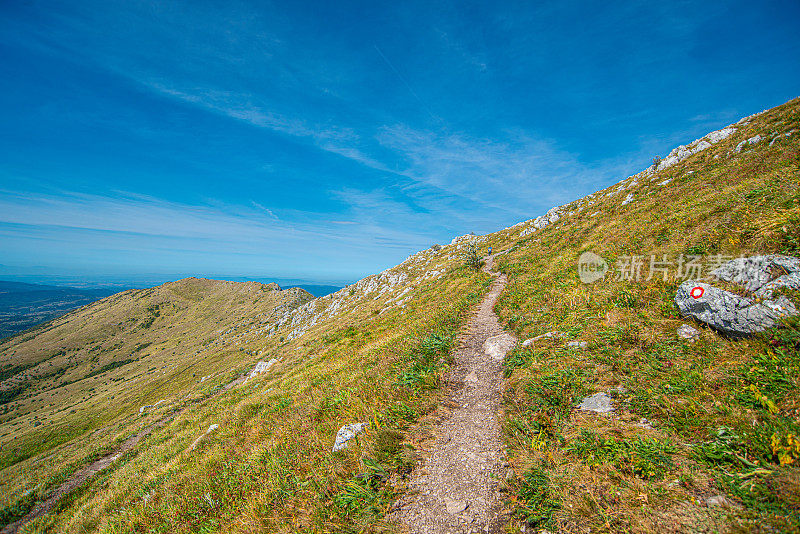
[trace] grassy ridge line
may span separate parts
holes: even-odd
[[[618,260],[631,255],[657,256],[779,253],[800,255],[800,101],[794,100],[736,125],[737,133],[707,150],[645,178],[631,179],[593,195],[594,205],[572,203],[573,214],[525,237],[499,264],[510,280],[497,305],[502,319],[523,339],[555,330],[565,337],[545,339],[510,353],[506,361],[510,387],[507,393],[505,431],[516,477],[508,482],[509,500],[517,515],[509,530],[517,532],[520,525],[569,532],[592,530],[618,532],[758,530],[795,531],[800,527],[800,446],[794,445],[800,431],[798,390],[800,333],[794,323],[781,331],[735,343],[679,317],[672,301],[679,279],[658,275],[648,280],[616,280],[614,275],[588,286],[577,277],[577,258],[587,250],[602,255],[613,268]],[[600,391],[613,392],[617,411],[611,418],[574,411],[573,407],[582,397]],[[700,339],[693,344],[676,336],[675,330],[682,323],[701,328]],[[758,135],[766,139],[736,152],[735,146]],[[588,342],[587,350],[566,348],[567,340]],[[501,236],[508,240],[525,231],[525,227],[506,230]],[[633,202],[621,203],[630,193]]]
[[[286,359],[286,363],[290,363],[294,364],[306,357],[314,349],[313,344],[313,340],[321,339],[318,331],[317,334],[307,335],[302,338],[305,342],[303,345],[293,344],[284,344],[282,338],[280,341],[280,346],[275,347],[274,354],[282,354]],[[496,248],[513,243],[519,239],[520,230],[525,231],[529,226],[524,223],[517,227],[489,236],[490,243],[494,243]],[[372,306],[371,308],[363,303],[352,303],[355,307],[348,309],[352,311],[359,307],[359,313],[353,314],[354,313],[346,314],[339,318],[338,324],[346,324],[348,320],[357,317],[365,311],[369,312],[366,316],[367,319],[374,319],[375,316],[380,317],[383,304],[386,304],[386,299],[377,302],[378,307]],[[732,145],[726,142],[712,150],[690,159],[694,162],[700,158],[705,158],[710,155],[718,155],[716,148],[724,146],[729,152]],[[379,337],[385,334],[392,327],[379,326],[370,330],[372,334]],[[350,327],[344,327],[341,329],[341,335],[334,333],[326,334],[335,337],[339,336],[339,340],[351,338],[346,333]],[[616,203],[608,202],[612,221],[615,215],[614,208],[618,206],[619,198]],[[688,162],[682,162],[674,167],[665,171],[669,172],[685,168]],[[780,214],[777,223],[781,223],[786,218],[786,214]],[[611,188],[603,193],[610,196],[614,195],[615,192]],[[769,221],[770,228],[776,228],[776,220]],[[660,235],[656,237],[662,240],[670,238],[668,234],[667,236]],[[743,131],[738,133],[737,136],[743,135],[748,131],[743,129]],[[332,353],[331,358],[338,358],[338,353]],[[574,208],[582,209],[586,206],[575,205]],[[375,479],[370,475],[369,480]],[[330,330],[329,325],[324,326]],[[591,197],[599,196],[599,193]],[[605,203],[601,199],[601,204]],[[312,340],[310,344],[307,340]],[[353,490],[357,492],[363,490]],[[628,180],[628,186],[631,180]],[[325,325],[325,322],[319,324]],[[356,300],[361,297],[357,296]]]

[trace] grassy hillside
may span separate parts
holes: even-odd
[[[565,336],[544,338],[510,354],[507,361],[506,432],[517,477],[510,481],[510,497],[519,517],[535,527],[561,531],[796,531],[800,525],[799,362],[800,330],[795,320],[786,329],[734,342],[679,315],[672,299],[683,276],[678,272],[680,259],[695,256],[707,270],[727,257],[765,253],[800,255],[800,99],[737,124],[730,138],[659,172],[640,175],[567,207],[572,214],[518,241],[513,252],[504,257],[500,267],[510,277],[497,309],[521,340],[555,330]],[[612,269],[603,280],[584,285],[578,278],[577,258],[588,250],[605,257]],[[585,395],[609,391],[615,397],[616,415],[608,417],[572,409]],[[686,323],[702,331],[695,343],[677,337],[676,329]],[[641,280],[631,279],[631,258],[642,259]],[[568,340],[588,343],[585,349],[566,347]],[[735,149],[741,142],[758,136],[764,140]],[[728,505],[716,505],[713,496],[723,495]],[[525,227],[507,233],[508,239],[525,232]]]
[[[133,290],[116,294],[0,343],[0,466],[2,470],[0,506],[14,508],[20,490],[31,489],[27,505],[79,466],[161,416],[187,394],[189,399],[206,395],[247,368],[257,354],[240,346],[239,337],[265,329],[313,297],[299,289],[282,291],[270,285],[187,279],[144,290]],[[157,408],[140,411],[140,407],[163,401]]]
[[[800,480],[798,473],[798,327],[735,342],[679,317],[672,299],[682,276],[676,271],[682,254],[708,266],[725,256],[769,252],[800,255],[800,100],[795,100],[689,146],[640,174],[548,214],[475,240],[507,252],[498,262],[510,280],[496,307],[507,327],[523,339],[555,330],[562,334],[513,350],[506,359],[505,432],[514,475],[507,480],[508,505],[515,513],[509,532],[529,528],[570,531],[700,531],[797,529]],[[170,411],[185,409],[110,467],[65,497],[53,513],[30,522],[22,532],[380,532],[394,529],[382,520],[417,460],[414,444],[431,436],[432,410],[451,385],[441,379],[468,312],[488,289],[488,277],[465,267],[459,253],[467,239],[418,253],[399,266],[293,309],[259,305],[252,292],[214,300],[199,280],[158,287],[103,319],[90,307],[13,346],[1,345],[3,362],[30,366],[23,384],[79,378],[95,391],[65,389],[59,407],[92,409],[118,418],[109,428],[83,414],[73,422],[92,421],[96,432],[58,446],[56,459],[31,440],[25,453],[8,453],[2,480],[6,518],[27,508],[81,461],[80,455],[99,451]],[[47,401],[32,385],[12,406],[1,427],[35,437]],[[604,279],[585,285],[578,278],[577,259],[586,250],[600,254],[613,268]],[[607,417],[574,410],[581,397],[600,391],[613,393],[617,412]],[[159,337],[127,340],[115,358],[102,358],[122,323],[145,334],[159,326]],[[344,452],[330,453],[338,427],[359,421],[371,424]],[[279,359],[267,374],[227,390],[219,388],[258,360]],[[692,324],[702,332],[694,344],[675,335],[680,324]],[[71,364],[65,378],[46,377],[53,359]],[[622,266],[635,255],[644,258],[639,280]],[[651,255],[673,266],[648,279]],[[163,379],[162,392],[149,393],[135,381]],[[131,362],[99,370],[142,353],[157,363]],[[140,417],[138,407],[162,399],[169,401]],[[567,348],[567,341],[586,341],[585,348]],[[130,384],[111,391],[116,379]]]

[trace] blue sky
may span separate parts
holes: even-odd
[[[486,233],[541,214],[551,207],[591,193],[646,167],[653,157],[750,114],[800,96],[800,2],[782,2],[285,2],[17,1],[0,2],[0,265],[1,273],[71,273],[89,277],[186,276],[271,277],[346,282],[395,265],[411,253],[468,232]]]

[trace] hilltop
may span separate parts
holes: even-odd
[[[798,326],[791,318],[783,328],[736,340],[680,314],[674,300],[690,259],[702,265],[698,278],[729,258],[773,253],[800,257],[800,98],[682,145],[646,169],[610,187],[503,230],[483,236],[462,236],[413,255],[401,264],[316,300],[298,291],[193,279],[110,297],[0,345],[0,363],[15,365],[0,387],[14,394],[1,423],[3,519],[7,524],[24,515],[72,473],[147,427],[153,431],[85,483],[67,493],[53,510],[22,527],[26,532],[252,532],[382,532],[396,530],[390,514],[408,491],[408,475],[427,461],[424,453],[441,440],[449,402],[465,386],[449,374],[476,304],[489,294],[491,276],[464,263],[470,246],[499,250],[494,267],[506,277],[495,308],[503,328],[521,341],[504,356],[501,425],[508,471],[501,483],[508,515],[506,531],[790,531],[799,529],[800,484]],[[593,283],[580,282],[577,259],[588,251],[606,261],[609,273]],[[356,423],[361,432],[342,451],[331,452],[339,428]],[[606,414],[577,408],[592,396],[608,401]],[[259,361],[264,372],[242,380]],[[677,333],[686,325],[698,331],[686,338]],[[795,290],[781,293],[800,304]]]

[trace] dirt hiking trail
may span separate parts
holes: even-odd
[[[503,510],[499,484],[508,470],[499,420],[503,384],[502,361],[505,355],[516,343],[516,338],[504,332],[493,310],[496,301],[507,282],[506,276],[491,271],[496,255],[488,256],[484,271],[496,277],[472,319],[454,354],[454,365],[448,376],[449,382],[459,386],[443,404],[453,410],[438,424],[434,448],[424,453],[425,461],[411,474],[407,495],[400,499],[388,519],[403,523],[411,534],[501,533],[508,520],[507,512]]]

